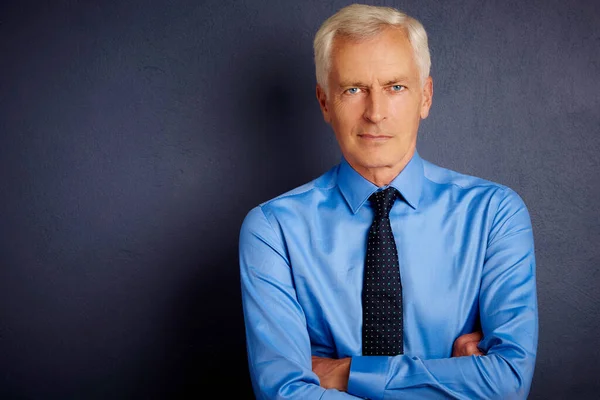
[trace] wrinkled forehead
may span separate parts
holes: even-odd
[[[366,82],[370,80],[389,81],[400,76],[407,80],[419,79],[419,73],[413,49],[405,31],[397,28],[388,28],[377,34],[364,38],[356,38],[342,35],[336,36],[332,44],[331,55],[331,65],[329,73],[329,80],[335,83],[341,82],[356,81]]]

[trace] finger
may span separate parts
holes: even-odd
[[[463,347],[468,341],[469,343],[469,339],[466,335],[462,335],[456,339],[454,343],[454,347],[459,349]]]
[[[468,344],[469,343],[465,342],[463,344],[459,345],[455,345],[453,348],[452,357],[460,357],[469,355],[468,348]]]
[[[312,368],[313,370],[318,366],[320,362],[320,358],[316,356],[312,356],[312,360],[311,358],[312,364]]]
[[[465,346],[466,354],[464,354],[468,356],[473,355],[483,355],[483,354],[477,346],[477,342],[470,342]]]
[[[479,342],[482,338],[482,333],[478,331],[470,333],[461,335],[455,340],[454,345],[454,346],[461,350],[467,343],[475,341],[475,342]]]
[[[454,342],[453,349],[453,358],[454,356],[458,357],[466,355],[466,346],[467,346],[469,342],[468,338],[461,336]]]

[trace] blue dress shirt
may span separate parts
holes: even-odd
[[[391,210],[390,219],[398,251],[403,293],[404,331],[404,354],[397,356],[361,356],[362,305],[361,298],[367,235],[374,213],[368,199],[378,188],[358,174],[345,160],[315,180],[257,206],[248,213],[241,227],[239,247],[242,299],[246,331],[249,368],[254,391],[258,399],[393,399],[397,398],[522,399],[527,397],[534,369],[538,335],[538,319],[533,235],[529,214],[523,200],[509,187],[445,169],[423,160],[416,152],[407,166],[391,183],[402,195]],[[352,357],[347,393],[320,387],[317,375],[312,372],[311,355],[333,358]],[[479,346],[485,356],[451,357],[453,343],[460,335],[476,331],[480,325],[484,337]]]

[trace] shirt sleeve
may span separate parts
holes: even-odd
[[[432,399],[440,398],[469,399],[527,399],[534,370],[538,337],[538,316],[535,271],[534,241],[529,213],[521,198],[508,187],[498,191],[503,193],[490,229],[482,274],[479,299],[481,325],[484,336],[479,346],[485,355],[439,359],[422,359],[405,355],[391,357],[379,356],[360,356],[352,358],[348,393],[371,399],[421,398]]]
[[[327,390],[319,386],[319,378],[312,370],[311,349],[305,314],[297,299],[291,269],[281,234],[273,228],[260,207],[256,207],[248,213],[242,225],[239,242],[240,275],[249,369],[253,389],[257,399],[296,399],[349,400],[357,397],[335,390]]]

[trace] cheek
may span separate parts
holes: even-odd
[[[347,130],[356,124],[362,117],[362,105],[360,99],[352,99],[335,104],[333,110],[334,117],[333,120],[335,121],[336,125]]]
[[[392,119],[396,119],[404,121],[404,123],[409,122],[414,122],[420,120],[420,115],[421,109],[419,103],[413,99],[406,97],[392,103],[391,114],[395,117]]]

